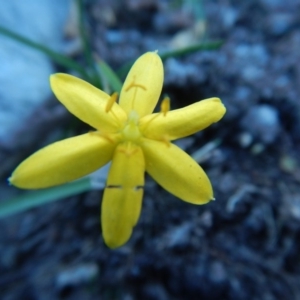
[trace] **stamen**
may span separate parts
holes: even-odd
[[[146,122],[148,123],[146,123],[144,128],[143,129],[144,134],[146,132],[148,127],[151,122],[159,116],[159,113],[156,113],[154,114],[149,115],[151,116],[151,119]]]
[[[131,83],[126,87],[124,91],[127,92],[132,88],[135,88],[133,94],[131,104],[131,105],[132,110],[135,106],[135,102],[137,94],[138,88],[140,88],[145,91],[147,91],[147,89],[144,85],[135,83],[135,76],[133,76],[133,79]]]
[[[165,97],[162,102],[161,105],[161,112],[162,112],[165,117],[167,113],[170,109],[170,99],[169,97]]]
[[[146,91],[147,89],[144,85],[135,83],[135,76],[133,80],[134,81],[127,86],[125,90],[126,92],[128,91],[133,87],[138,87]]]
[[[116,101],[118,97],[118,93],[116,91],[115,94],[114,92],[108,100],[106,105],[105,112],[108,113],[111,109],[113,105]]]

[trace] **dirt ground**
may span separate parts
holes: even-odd
[[[223,44],[219,49],[202,51],[180,57],[165,60],[165,83],[163,93],[170,95],[172,108],[182,107],[198,100],[216,96],[221,98],[227,108],[227,114],[220,122],[197,134],[177,143],[193,156],[205,145],[215,143],[215,147],[202,158],[201,164],[211,180],[216,200],[204,206],[195,206],[181,201],[158,186],[151,178],[147,177],[141,218],[129,242],[117,250],[109,250],[102,241],[99,214],[102,192],[90,192],[1,220],[0,249],[0,298],[4,300],[66,299],[70,300],[93,299],[147,299],[151,300],[184,299],[250,299],[300,299],[300,161],[299,157],[300,137],[300,1],[242,0],[195,1],[192,12],[188,1],[129,0],[125,1],[109,1],[93,0],[86,3],[87,27],[94,51],[116,69],[145,52],[157,49],[161,52],[202,39],[205,31],[205,40],[222,40]],[[59,105],[52,99],[52,106]]]

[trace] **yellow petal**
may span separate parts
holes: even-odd
[[[66,139],[52,144],[36,152],[20,164],[13,173],[10,179],[10,183],[20,188],[29,189],[35,189],[44,188],[61,184],[75,180],[96,170],[107,163],[111,160],[116,143],[113,141],[113,137],[109,140],[99,136],[96,132],[92,132],[78,136]]]
[[[108,247],[112,248],[116,248],[121,246],[128,241],[131,235],[133,227],[135,226],[139,218],[142,204],[144,181],[145,164],[143,154],[139,147],[127,142],[128,143],[121,144],[116,148],[109,173],[102,204],[101,217],[103,236]]]
[[[143,143],[141,145],[144,153],[146,164],[146,170],[162,187],[182,200],[195,204],[204,204],[213,199],[213,193],[210,181],[201,167],[187,154],[174,144],[166,144],[155,140],[143,139]]]
[[[161,93],[163,82],[163,66],[160,57],[154,52],[148,52],[137,59],[127,76],[121,92],[119,104],[128,114],[134,109],[140,117],[151,113],[154,109]]]
[[[66,74],[59,73],[51,76],[50,79],[51,87],[54,93],[60,102],[73,114],[84,122],[95,128],[104,132],[113,132],[119,129],[127,118],[125,112],[121,109],[117,103],[113,104],[109,112],[106,112],[106,106],[110,97],[109,95],[86,82],[76,77]]]
[[[199,131],[220,120],[226,112],[226,110],[219,98],[211,98],[209,99],[203,100],[183,108],[167,112],[165,116],[163,113],[148,115],[140,119],[140,129],[144,136],[151,139],[162,140],[173,140],[187,136]]]

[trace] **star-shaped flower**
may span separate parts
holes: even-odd
[[[161,93],[163,82],[163,66],[160,57],[154,52],[148,52],[140,57],[132,67],[125,81],[120,95],[119,104],[116,103],[117,94],[109,95],[86,82],[73,76],[65,74],[53,74],[50,79],[53,92],[65,107],[73,114],[97,130],[54,143],[36,152],[20,164],[13,173],[10,179],[11,184],[21,188],[30,189],[44,188],[61,184],[75,180],[92,172],[112,161],[110,168],[102,202],[101,217],[103,236],[106,244],[111,248],[117,248],[127,242],[139,218],[142,204],[145,171],[157,181],[162,187],[182,200],[195,204],[204,204],[213,199],[213,193],[210,181],[204,171],[194,160],[178,147],[169,142],[190,135],[222,119],[226,109],[218,98],[207,99],[177,110],[169,111],[169,99],[163,99],[161,106],[161,112],[151,114],[155,107]]]

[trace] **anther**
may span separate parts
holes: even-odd
[[[134,75],[133,79],[132,83],[131,83],[127,86],[125,90],[126,92],[128,91],[133,87],[138,87],[146,91],[147,89],[144,85],[136,83],[135,82],[135,77]]]
[[[114,92],[108,100],[106,105],[105,112],[108,113],[111,109],[113,105],[116,101],[118,97],[118,93],[116,91],[115,94]]]
[[[170,109],[170,99],[169,97],[165,97],[162,102],[161,105],[161,112],[162,112],[165,117],[167,113]]]

